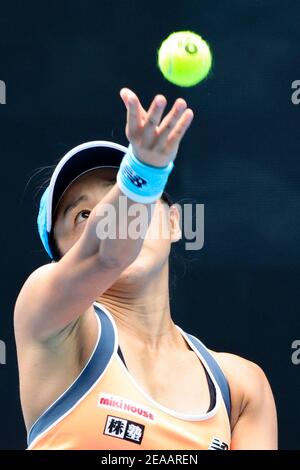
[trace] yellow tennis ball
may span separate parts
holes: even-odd
[[[164,77],[173,84],[184,87],[190,87],[195,85],[202,81],[208,74],[211,68],[212,62],[212,55],[208,45],[198,34],[188,31],[173,32],[167,39],[162,42],[158,52],[158,65]]]

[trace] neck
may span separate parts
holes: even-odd
[[[155,348],[165,341],[173,343],[181,339],[171,317],[169,299],[169,291],[168,264],[166,263],[159,272],[157,272],[150,276],[144,276],[139,272],[133,277],[130,273],[124,273],[119,280],[98,299],[110,311],[114,318],[118,327],[118,332],[123,332],[130,337],[143,344]]]

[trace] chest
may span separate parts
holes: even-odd
[[[132,381],[149,397],[164,407],[180,413],[196,415],[206,413],[212,403],[212,385],[198,356],[192,351],[186,351],[172,352],[168,354],[160,353],[156,355],[142,354],[132,348],[123,349],[119,357]]]

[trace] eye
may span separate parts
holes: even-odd
[[[87,219],[88,218],[91,211],[89,210],[84,210],[80,211],[76,216],[75,219],[75,223],[80,223]]]

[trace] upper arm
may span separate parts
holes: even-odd
[[[16,303],[15,312],[15,323],[16,333],[25,331],[26,336],[31,335],[35,338],[46,338],[59,332],[88,309],[95,300],[113,284],[120,274],[137,256],[142,246],[143,238],[121,237],[107,237],[100,241],[97,231],[101,208],[109,204],[116,209],[116,213],[119,214],[118,208],[120,192],[119,187],[115,184],[91,212],[81,235],[77,241],[57,263],[51,263],[40,268],[31,275],[23,286]],[[119,229],[119,224],[123,223],[122,216],[116,218],[116,234]],[[135,204],[134,201],[128,200],[128,206]],[[152,214],[150,204],[146,209]]]
[[[39,268],[31,274],[21,289],[15,305],[15,327],[17,335],[21,333],[36,339],[44,339],[56,334],[87,310],[96,299],[100,295],[114,282],[124,268],[118,264],[109,264],[102,262],[98,253],[88,256],[82,256],[81,243],[85,243],[81,238],[58,262],[45,265]]]
[[[242,399],[239,416],[232,432],[232,439],[231,448],[234,450],[266,450],[277,449],[277,420],[276,409],[274,400],[270,385],[262,369],[254,363],[242,359],[243,363],[239,372],[240,381],[242,389]]]

